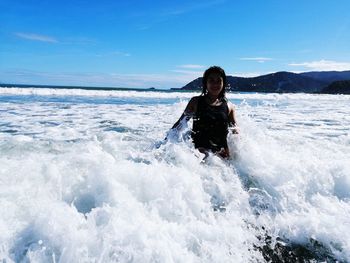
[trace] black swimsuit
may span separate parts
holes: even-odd
[[[229,117],[228,119],[229,111],[226,99],[222,99],[222,103],[218,106],[212,106],[206,103],[205,96],[200,96],[198,100],[197,110],[194,117],[193,122],[193,127],[191,135],[195,146],[195,148],[204,148],[215,152],[219,151],[223,148],[227,148],[227,138],[229,122]]]

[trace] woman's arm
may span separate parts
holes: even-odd
[[[194,115],[197,109],[198,99],[198,97],[193,97],[189,102],[186,107],[183,113],[177,122],[173,125],[172,129],[176,128],[177,129],[181,128],[181,122],[182,124],[184,119],[187,123]]]
[[[230,102],[228,102],[229,112],[229,122],[230,130],[232,130],[232,133],[237,134],[239,133],[238,125],[237,124],[235,114],[235,109],[234,105]]]
[[[229,130],[231,130],[233,134],[238,134],[238,128],[235,116],[235,109],[234,105],[230,102],[227,102],[229,111],[228,117],[229,119]],[[215,154],[217,154],[223,158],[225,158],[225,159],[230,157],[230,152],[228,146],[227,146],[223,148],[218,152]]]

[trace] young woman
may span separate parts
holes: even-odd
[[[204,72],[202,83],[203,86],[202,95],[191,98],[184,112],[178,121],[174,124],[173,129],[175,128],[179,129],[183,121],[188,121],[193,117],[193,126],[191,136],[195,147],[201,152],[207,155],[210,151],[224,158],[226,158],[230,156],[227,140],[227,136],[230,128],[233,133],[237,133],[237,126],[235,116],[235,110],[233,104],[226,99],[225,95],[226,79],[226,75],[223,69],[217,66],[212,66]]]

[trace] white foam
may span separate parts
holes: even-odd
[[[340,260],[350,261],[349,225],[350,199],[349,133],[350,127],[348,100],[345,96],[239,94],[229,94],[232,100],[244,100],[236,108],[241,134],[229,137],[231,150],[235,149],[236,159],[226,163],[216,157],[211,157],[202,165],[200,155],[188,141],[166,143],[157,148],[151,146],[162,138],[179,116],[187,103],[180,98],[175,104],[134,104],[132,92],[123,92],[125,97],[130,96],[123,105],[83,103],[47,103],[35,98],[25,103],[1,102],[0,141],[0,261],[71,262],[78,260],[90,262],[242,262],[263,260],[261,254],[253,248],[260,244],[258,236],[263,234],[262,225],[275,238],[279,236],[300,244],[307,244],[312,239],[318,240]],[[164,98],[178,95],[164,93]],[[158,92],[145,95],[157,97]]]
[[[139,90],[141,91],[129,90],[100,90],[96,89],[92,90],[73,88],[68,89],[62,88],[45,88],[29,87],[25,88],[15,87],[0,87],[0,94],[5,95],[27,95],[50,96],[78,96],[101,97],[133,98],[161,98],[188,99],[194,96],[198,96],[201,92],[200,90],[196,91],[177,92],[159,91],[147,91]],[[319,95],[296,93],[297,94],[289,93],[282,94],[274,93],[251,93],[227,92],[227,98],[232,99],[251,99],[264,100],[268,103],[278,103],[284,100],[303,100],[307,101],[311,100],[324,101],[329,101],[330,95],[323,94]],[[333,95],[331,101],[350,101],[350,95]]]

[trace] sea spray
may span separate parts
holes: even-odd
[[[349,261],[349,179],[349,132],[350,123],[347,97],[322,95],[229,94],[229,99],[235,103],[240,135],[229,135],[229,145],[234,155],[227,162],[211,154],[203,164],[201,155],[185,137],[153,147],[154,143],[163,139],[174,122],[178,119],[186,105],[187,93],[181,100],[171,93],[134,95],[125,91],[120,99],[118,93],[108,97],[98,94],[79,97],[49,94],[37,96],[16,95],[1,101],[0,142],[0,198],[1,259],[11,262],[71,262],[77,260],[91,262],[255,262],[290,258]]]

